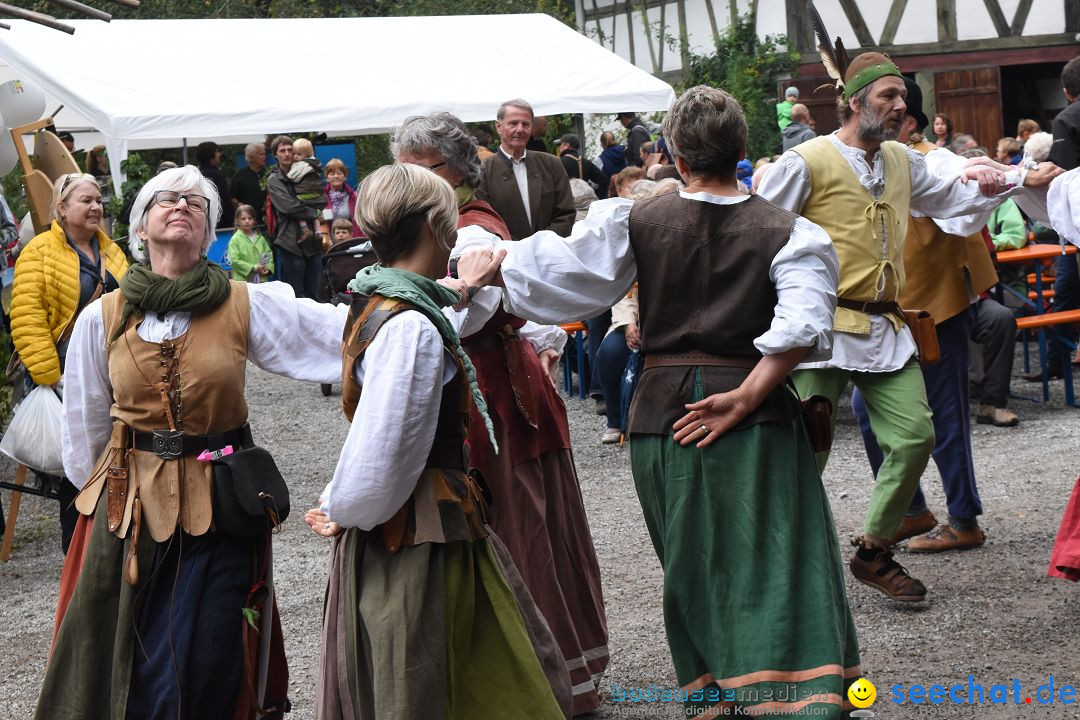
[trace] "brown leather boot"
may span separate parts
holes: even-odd
[[[985,534],[982,529],[977,527],[972,530],[958,530],[951,527],[948,523],[944,523],[925,535],[912,539],[907,546],[910,551],[927,553],[958,549],[968,549],[978,547],[985,543]]]
[[[890,542],[893,546],[902,541],[928,532],[934,529],[937,525],[936,519],[930,511],[927,510],[920,514],[915,516],[904,516],[900,526]]]
[[[903,602],[919,602],[925,599],[927,591],[925,585],[920,581],[912,577],[908,573],[894,558],[891,550],[874,547],[874,557],[868,561],[860,558],[858,553],[850,560],[850,569],[857,580],[879,591],[891,599]]]

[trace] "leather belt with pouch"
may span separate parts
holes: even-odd
[[[911,332],[916,345],[920,363],[926,365],[937,363],[941,358],[934,319],[926,310],[904,310],[894,301],[877,302],[853,300],[841,297],[837,301],[837,306],[873,315],[881,315],[892,314],[901,317]]]
[[[212,451],[212,514],[215,532],[241,538],[260,537],[276,528],[289,516],[290,500],[287,485],[269,452],[263,448],[254,446],[249,425],[225,432],[194,436],[171,430],[163,430],[151,432],[132,431],[132,448],[153,453],[168,461]],[[216,453],[228,445],[233,446],[233,452],[227,455]]]

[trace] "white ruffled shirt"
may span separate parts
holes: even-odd
[[[540,322],[561,323],[594,316],[612,306],[628,292],[638,274],[629,238],[629,214],[633,202],[619,197],[592,203],[587,217],[575,224],[568,239],[546,230],[517,242],[496,241],[493,236],[470,235],[458,240],[462,248],[483,246],[508,250],[502,266],[502,305],[511,313]],[[828,357],[831,346],[831,328],[835,309],[838,262],[830,238],[821,228],[800,217],[787,244],[772,261],[769,278],[776,285],[777,301],[770,329],[754,340],[756,348],[764,354],[774,354],[798,347],[813,347],[813,357]],[[749,196],[723,197],[704,193],[682,195],[692,201],[733,204],[747,200]]]
[[[368,349],[355,374],[365,388],[331,482],[322,495],[324,511],[341,524],[369,529],[389,518],[411,494],[424,467],[426,453],[416,453],[416,447],[429,447],[434,437],[443,387],[458,371],[434,325],[419,313],[405,312],[389,320]],[[349,306],[334,306],[296,298],[288,284],[276,282],[247,286],[250,300],[248,359],[263,370],[299,380],[334,384],[341,380],[341,340]],[[105,351],[105,335],[99,299],[86,308],[75,325],[68,350],[63,435],[65,473],[78,488],[83,485],[110,439],[112,394]],[[183,336],[190,325],[191,313],[175,312],[159,317],[151,312],[139,323],[137,333],[151,343]],[[532,323],[520,331],[538,351],[549,348],[560,351],[566,335],[562,330]],[[470,313],[443,310],[458,329]],[[470,320],[483,324],[489,316],[476,309]]]
[[[1062,240],[1080,247],[1080,167],[1066,172],[1054,179],[1049,187],[1048,198],[1049,221]]]
[[[248,359],[261,369],[298,380],[325,383],[339,382],[341,378],[341,339],[349,307],[321,304],[309,299],[297,299],[289,285],[279,282],[247,285],[250,303],[250,317],[248,339]],[[105,332],[100,299],[88,305],[80,315],[72,331],[66,364],[63,422],[61,428],[65,474],[77,488],[84,485],[110,438],[112,426],[110,413],[113,402],[113,390],[108,372]],[[136,331],[143,340],[155,343],[184,336],[190,324],[191,313],[171,312],[160,317],[155,313],[147,313]]]
[[[909,148],[908,154],[911,171],[911,215],[931,217],[945,232],[956,235],[969,235],[981,229],[990,213],[1005,199],[1019,192],[1019,173],[1012,171],[1006,174],[1007,189],[994,197],[983,197],[976,182],[960,183],[958,179],[963,169],[963,159],[945,149],[939,149],[924,155]],[[835,332],[831,359],[821,360],[812,358],[800,365],[800,369],[836,368],[864,372],[890,372],[902,368],[917,350],[909,329],[904,325],[898,332],[887,317],[871,315],[871,332],[867,335],[843,332]],[[759,194],[768,201],[793,212],[801,213],[813,187],[805,160],[797,152],[788,150],[768,172],[759,189]],[[875,153],[872,167],[868,162],[864,150],[843,144],[835,133],[827,136],[848,162],[860,184],[876,198],[880,198],[886,182],[882,152]]]

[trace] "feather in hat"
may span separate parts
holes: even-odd
[[[808,5],[811,15],[812,26],[818,42],[817,48],[827,73],[835,82],[835,88],[838,92],[842,92],[844,85],[844,80],[850,60],[840,37],[836,36],[835,43],[829,41],[829,34],[820,15],[812,1]],[[825,87],[833,87],[829,84],[824,84],[815,89],[815,92]]]

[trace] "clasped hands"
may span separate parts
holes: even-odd
[[[961,183],[976,179],[983,195],[991,197],[1000,193],[1005,185],[1005,173],[1017,169],[1002,164],[988,157],[975,157],[967,160],[964,170],[960,177]],[[1030,188],[1037,188],[1046,186],[1056,177],[1064,172],[1061,168],[1050,162],[1042,162],[1032,169],[1028,171],[1024,178],[1024,186]]]
[[[466,251],[457,259],[457,278],[447,277],[437,280],[439,284],[457,292],[461,297],[460,301],[454,305],[454,310],[463,310],[470,300],[469,287],[480,288],[492,285],[502,285],[500,270],[502,262],[506,255],[506,250],[486,248]]]

